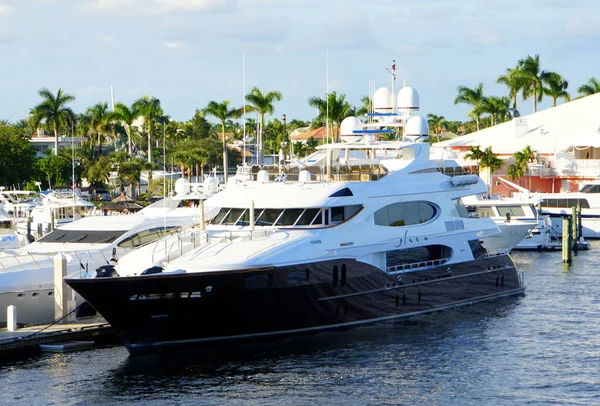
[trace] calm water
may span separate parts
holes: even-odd
[[[117,404],[142,403],[146,405],[181,404],[432,404],[436,405],[555,404],[600,404],[600,268],[600,242],[595,242],[592,251],[580,253],[569,270],[562,265],[560,253],[514,253],[513,257],[519,268],[524,271],[527,288],[526,296],[410,320],[255,345],[205,352],[171,353],[133,358],[121,347],[107,347],[79,353],[60,355],[43,355],[24,361],[0,365],[0,404]]]

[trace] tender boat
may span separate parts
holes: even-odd
[[[317,172],[307,168],[300,170],[295,182],[281,173],[270,176],[266,170],[259,170],[253,180],[231,181],[225,190],[207,200],[205,205],[219,210],[208,225],[143,247],[120,259],[114,269],[101,268],[94,279],[70,278],[65,281],[95,308],[113,326],[131,355],[176,347],[206,345],[217,342],[273,337],[360,325],[439,311],[525,293],[523,282],[508,254],[489,255],[480,240],[500,233],[492,218],[471,218],[461,198],[486,192],[486,185],[476,175],[446,174],[429,157],[429,143],[415,142],[428,133],[422,130],[412,134],[407,123],[405,133],[409,141],[379,142],[365,136],[364,142],[329,144],[319,147],[325,163]],[[413,119],[420,119],[418,127],[424,129],[427,122],[418,116]]]

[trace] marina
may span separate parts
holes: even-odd
[[[203,351],[172,352],[130,357],[123,346],[101,346],[89,351],[66,354],[45,354],[19,361],[0,363],[0,389],[7,404],[122,404],[141,402],[147,404],[252,403],[302,404],[311,403],[416,404],[540,404],[544,403],[594,405],[600,401],[598,363],[600,359],[600,327],[596,320],[600,285],[597,275],[600,247],[597,241],[592,241],[592,250],[579,253],[570,267],[561,263],[559,252],[517,252],[512,254],[515,264],[525,275],[526,295],[490,305],[477,305],[407,320],[234,347],[229,346]]]

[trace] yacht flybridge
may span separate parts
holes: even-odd
[[[365,136],[362,142],[331,144],[320,147],[321,159],[299,163],[298,181],[293,181],[284,173],[272,174],[260,169],[252,180],[231,180],[226,189],[204,202],[217,213],[196,229],[157,241],[120,258],[113,272],[99,271],[95,279],[71,278],[66,282],[101,313],[117,332],[131,354],[220,341],[269,337],[357,325],[437,311],[523,293],[525,288],[509,255],[489,255],[479,240],[499,233],[493,219],[471,218],[461,200],[465,196],[484,193],[487,186],[476,176],[453,171],[449,174],[429,158],[429,144],[413,141],[426,134],[421,118],[418,137],[413,138],[406,123],[407,142],[382,142]]]

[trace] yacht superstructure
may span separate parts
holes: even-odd
[[[208,199],[205,205],[219,210],[209,225],[185,234],[166,238],[123,257],[112,273],[101,272],[93,279],[68,279],[67,283],[93,305],[115,329],[131,354],[178,346],[197,345],[208,342],[276,336],[348,326],[410,316],[522,293],[524,287],[509,255],[489,255],[479,240],[498,234],[498,228],[490,218],[471,218],[461,200],[465,196],[483,193],[487,188],[475,175],[446,176],[435,162],[429,160],[429,144],[416,142],[377,142],[368,138],[362,143],[330,144],[320,147],[324,157],[318,181],[308,167],[299,171],[297,182],[280,175],[272,179],[266,171],[258,171],[255,180],[230,182],[226,190]],[[334,159],[349,150],[363,150],[359,153],[345,153],[344,162]]]

